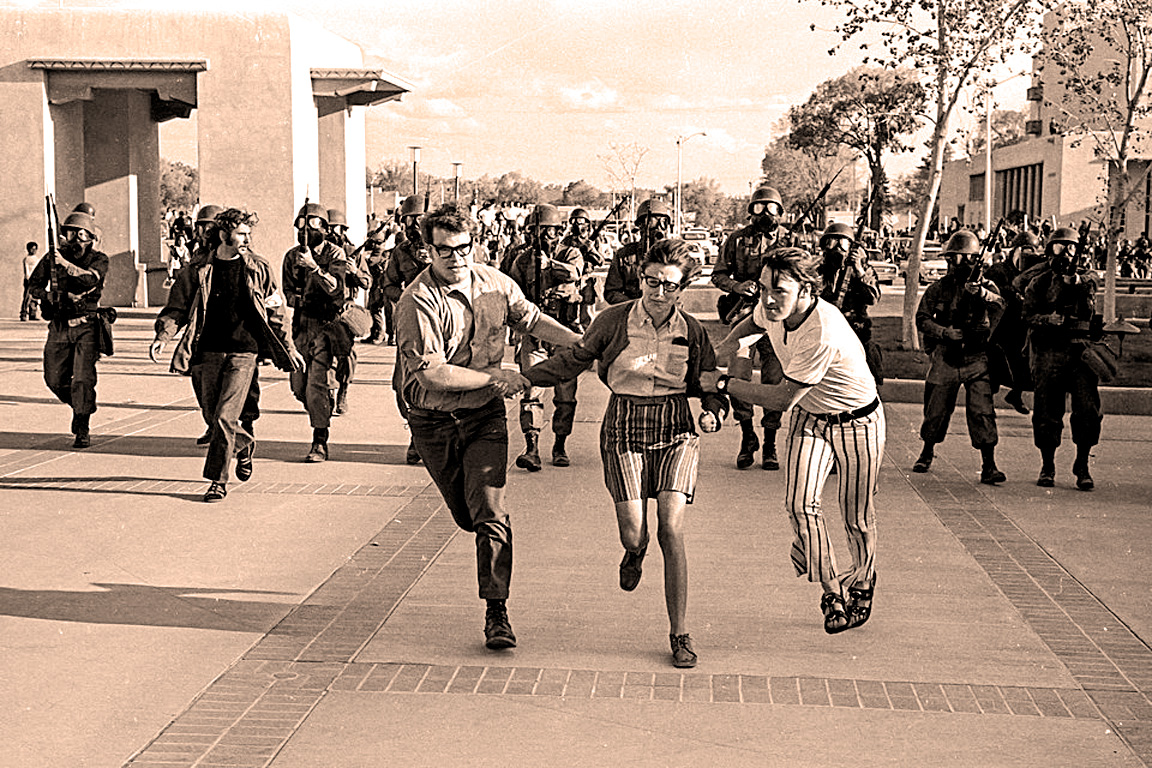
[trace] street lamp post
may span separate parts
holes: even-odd
[[[682,229],[682,156],[682,148],[684,143],[697,136],[705,136],[706,132],[700,131],[687,136],[679,136],[676,138],[677,152],[677,177],[675,198],[675,234],[679,236]]]
[[[460,169],[463,163],[459,161],[454,161],[452,164],[454,168],[454,201],[458,203],[460,192]]]
[[[413,173],[412,190],[412,195],[415,196],[418,192],[418,188],[417,177],[421,146],[410,146],[409,148],[412,154]]]

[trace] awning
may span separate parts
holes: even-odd
[[[311,73],[313,91],[321,116],[355,106],[368,106],[400,99],[402,95],[413,90],[413,85],[380,69],[336,68],[312,68]]]
[[[78,100],[92,100],[94,89],[137,89],[153,93],[152,118],[159,122],[176,117],[188,117],[197,104],[197,90],[196,75],[208,69],[208,62],[200,60],[79,59],[46,58],[28,60],[28,67],[45,71],[49,104],[58,105]]]

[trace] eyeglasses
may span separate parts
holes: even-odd
[[[455,247],[451,246],[433,244],[432,249],[441,259],[450,259],[458,257],[463,258],[468,256],[473,246],[473,241],[469,240],[468,242]]]
[[[683,287],[681,283],[661,280],[657,277],[645,275],[642,279],[645,285],[649,288],[654,289],[663,288],[665,293],[671,293],[679,290]]]
[[[772,202],[755,202],[750,207],[751,214],[760,215],[768,212],[778,216],[782,211],[781,207],[776,203]]]

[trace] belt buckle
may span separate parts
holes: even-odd
[[[86,322],[87,322],[87,316],[79,316],[81,317],[71,318],[67,320],[69,327],[76,327]]]

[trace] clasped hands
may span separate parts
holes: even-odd
[[[493,381],[488,385],[505,398],[514,396],[531,386],[530,381],[517,371],[510,369],[499,368],[489,371]]]

